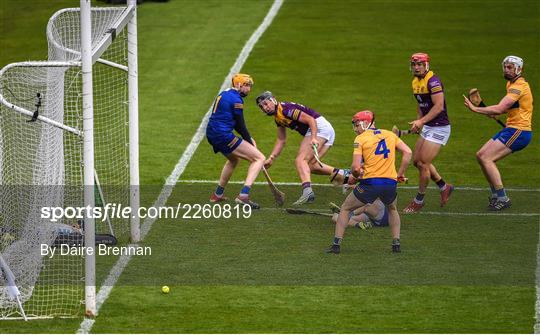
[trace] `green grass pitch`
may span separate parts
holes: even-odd
[[[419,50],[430,53],[432,69],[443,79],[453,135],[434,162],[445,179],[459,187],[447,207],[439,208],[437,191],[429,189],[424,214],[402,216],[402,255],[391,254],[389,229],[347,230],[341,255],[326,255],[321,251],[331,243],[334,225],[325,218],[306,215],[292,216],[274,207],[267,185],[256,185],[251,194],[265,207],[248,219],[212,220],[157,220],[142,245],[153,247],[151,256],[133,258],[98,315],[91,332],[102,333],[444,333],[531,333],[535,324],[537,247],[539,232],[540,145],[537,135],[525,150],[505,158],[499,166],[514,205],[501,216],[485,211],[488,192],[476,189],[487,186],[473,155],[500,127],[494,122],[465,110],[461,95],[476,86],[488,103],[495,103],[505,94],[500,62],[509,53],[525,58],[525,75],[537,99],[540,75],[538,27],[540,23],[540,5],[535,1],[443,1],[285,1],[275,20],[255,46],[242,71],[254,76],[255,86],[245,105],[248,128],[265,154],[269,154],[275,139],[275,124],[255,107],[254,96],[269,89],[281,99],[300,102],[322,113],[336,128],[336,144],[323,160],[343,168],[350,164],[353,135],[349,120],[356,110],[371,109],[377,114],[377,126],[390,129],[393,124],[403,127],[415,117],[415,102],[411,93],[408,57]],[[189,142],[241,48],[269,10],[271,1],[211,1],[146,2],[138,8],[141,178],[144,205],[150,206]],[[0,67],[15,61],[46,58],[45,25],[55,9],[78,6],[78,1],[6,1],[0,7]],[[225,160],[203,140],[182,176],[181,180],[216,180]],[[83,318],[30,321],[0,321],[0,333],[76,332]],[[270,172],[276,182],[298,182],[293,163],[300,137],[288,131],[288,144]],[[167,203],[205,203],[215,185],[179,182]],[[316,186],[317,199],[310,209],[325,211],[329,201],[339,202],[344,198],[339,189]],[[399,208],[404,207],[416,191],[411,187],[399,188]],[[287,195],[287,207],[299,194],[299,186],[279,186]],[[100,258],[99,278],[103,279],[116,258]],[[239,181],[245,177],[246,164],[241,164],[232,179]],[[225,193],[233,198],[242,185],[230,184]],[[417,185],[417,172],[409,167],[410,186]],[[161,294],[161,285],[171,286],[171,294]],[[539,118],[533,115],[533,130],[539,129]],[[315,177],[314,182],[326,183],[326,178]],[[413,147],[415,137],[404,138]]]

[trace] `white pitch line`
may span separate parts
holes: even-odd
[[[178,180],[177,183],[196,184],[194,183],[207,184],[216,184],[220,181],[216,180]],[[489,188],[477,187],[459,186],[454,187],[456,190],[475,191],[485,191],[490,190]],[[506,188],[507,191],[516,192],[540,192],[540,189],[534,188]],[[273,182],[277,185],[290,186],[299,186],[302,184],[298,182]],[[337,187],[330,183],[311,183],[312,186],[329,187]],[[398,187],[401,189],[417,189],[419,186],[413,186],[399,185]],[[229,184],[244,184],[244,181],[229,181]],[[254,182],[255,185],[267,185],[267,182]],[[429,189],[437,189],[437,187],[433,186],[428,186]]]
[[[165,184],[160,194],[152,206],[157,208],[164,205],[171,194],[174,186],[188,164],[204,136],[207,123],[213,106],[210,106],[202,121],[187,148],[182,155],[170,175],[166,180]],[[244,46],[223,82],[219,91],[220,92],[229,86],[232,75],[239,72],[247,59],[255,44],[269,26],[278,12],[284,0],[275,0],[268,12],[263,21],[251,36]],[[119,277],[130,260],[131,256],[120,257],[120,258],[111,270],[104,284],[100,289],[96,298],[96,307],[98,311],[108,297]],[[96,320],[84,318],[77,333],[88,334]],[[156,219],[152,219],[146,218],[141,228],[141,241],[147,235]],[[139,246],[135,244],[132,246]]]

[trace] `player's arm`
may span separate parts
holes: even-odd
[[[359,215],[365,212],[366,212],[367,207],[371,205],[367,204],[358,208],[353,211],[353,215]]]
[[[362,176],[363,172],[362,166],[361,162],[363,161],[362,154],[360,153],[354,153],[353,155],[353,159],[351,168],[351,172],[355,178],[359,178]]]
[[[264,162],[265,168],[269,168],[273,163],[273,162],[279,155],[283,149],[286,143],[286,128],[284,127],[278,126],[277,129],[277,136],[276,141],[271,153],[265,163]]]
[[[507,95],[507,96],[503,97],[500,102],[496,105],[485,106],[485,107],[476,106],[464,95],[464,103],[467,108],[476,113],[483,114],[489,116],[495,116],[503,114],[507,112],[512,106],[516,101]]]
[[[253,142],[250,134],[246,126],[243,114],[243,110],[241,109],[237,109],[235,108],[234,112],[235,126],[235,130],[243,139],[252,144],[253,144]]]
[[[404,142],[400,140],[398,140],[396,144],[396,149],[402,153],[401,164],[398,170],[398,178],[403,177],[405,176],[405,172],[409,164],[412,157],[412,151],[408,145]]]
[[[312,136],[311,137],[311,144],[319,145],[317,138],[317,132],[318,130],[316,120],[311,116],[306,113],[300,113],[298,120],[298,121],[308,125],[310,128]]]

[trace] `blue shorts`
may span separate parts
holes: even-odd
[[[232,133],[218,134],[211,134],[207,133],[206,135],[208,141],[212,146],[215,153],[220,152],[226,156],[233,152],[241,143],[243,141],[240,137],[236,136]]]
[[[397,183],[395,180],[387,178],[371,178],[367,179],[361,179],[359,185],[356,186],[353,192],[357,199],[366,204],[369,203],[373,203],[378,197],[385,205],[389,205],[397,198]]]
[[[526,147],[530,143],[532,136],[532,131],[520,130],[515,128],[507,127],[498,132],[495,136],[492,137],[493,140],[499,140],[514,152],[519,151]]]

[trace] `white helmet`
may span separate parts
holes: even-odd
[[[515,75],[517,76],[521,74],[524,62],[523,63],[523,59],[517,56],[510,55],[506,57],[505,57],[503,61],[502,62],[503,71],[504,71],[504,67],[506,63],[514,64],[515,70]]]

